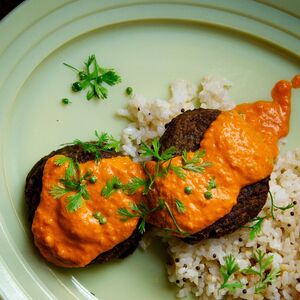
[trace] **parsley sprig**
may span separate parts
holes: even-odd
[[[115,139],[113,136],[107,133],[103,132],[100,135],[96,129],[95,131],[95,135],[97,139],[95,142],[84,142],[79,139],[75,139],[74,141],[70,143],[64,144],[62,145],[77,145],[81,147],[85,152],[89,153],[93,153],[95,156],[95,160],[98,161],[101,157],[101,151],[114,151],[119,152],[121,147],[121,143],[120,140]]]
[[[82,71],[66,63],[64,65],[72,69],[78,73],[79,81],[74,82],[72,85],[72,89],[74,92],[78,92],[82,90],[88,89],[86,96],[87,101],[93,99],[91,98],[105,99],[107,98],[108,92],[107,88],[103,85],[104,83],[110,86],[112,86],[121,82],[121,78],[113,69],[109,69],[100,67],[94,54],[93,54],[88,57],[88,60],[84,63],[85,67]]]
[[[65,174],[64,178],[59,179],[59,184],[54,185],[49,191],[50,195],[57,199],[61,198],[68,193],[73,192],[74,194],[67,196],[67,204],[66,209],[70,212],[74,212],[82,206],[84,200],[89,200],[90,198],[89,194],[87,190],[87,186],[86,181],[93,177],[92,176],[91,172],[88,172],[82,176],[80,169],[79,164],[68,157],[62,156],[55,161],[55,165],[62,166],[66,163],[68,164]]]
[[[258,282],[255,285],[255,293],[259,293],[263,292],[266,288],[268,284],[272,283],[280,274],[280,270],[278,269],[274,269],[269,272],[267,270],[270,266],[272,263],[273,259],[273,255],[266,257],[266,253],[263,253],[259,248],[254,254],[253,252],[253,257],[256,261],[258,266],[254,267],[252,266],[242,270],[242,273],[246,274],[257,275],[259,278]]]
[[[225,288],[229,290],[230,292],[234,292],[236,288],[242,288],[243,286],[241,282],[237,281],[232,282],[228,282],[230,277],[235,273],[239,271],[239,267],[237,263],[235,262],[235,258],[231,255],[224,257],[225,263],[225,265],[221,266],[220,271],[223,278],[223,282],[220,287],[220,289],[224,289]]]

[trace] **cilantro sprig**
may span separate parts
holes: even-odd
[[[82,71],[66,63],[62,63],[66,66],[77,72],[79,80],[72,84],[72,89],[74,92],[78,92],[82,90],[88,89],[86,96],[87,101],[93,98],[106,99],[108,95],[108,91],[104,84],[111,86],[115,85],[121,82],[121,77],[117,74],[115,70],[106,68],[100,67],[94,54],[90,55],[85,63],[85,67]]]
[[[50,195],[56,199],[59,199],[71,192],[75,193],[68,196],[67,199],[67,205],[66,207],[67,211],[73,213],[83,205],[83,200],[89,200],[90,198],[89,194],[87,190],[87,186],[86,181],[93,177],[92,176],[91,172],[88,172],[82,176],[80,169],[79,164],[68,157],[63,156],[58,158],[54,163],[58,166],[62,166],[67,163],[68,165],[65,174],[63,178],[59,179],[59,184],[54,185],[49,191]]]
[[[141,218],[141,221],[138,227],[139,232],[142,234],[145,232],[146,220],[147,217],[151,214],[158,210],[161,210],[163,207],[163,203],[161,202],[160,201],[158,206],[151,209],[143,202],[137,204],[133,202],[130,205],[129,209],[125,207],[119,208],[117,212],[121,217],[121,221],[126,221],[133,218]]]
[[[242,288],[243,286],[241,282],[237,281],[229,282],[230,277],[235,273],[239,271],[239,267],[237,263],[235,262],[235,258],[231,255],[225,257],[225,265],[221,266],[220,271],[221,274],[223,278],[223,282],[220,287],[220,289],[224,289],[225,288],[229,290],[230,292],[234,292],[236,288]]]
[[[161,145],[158,139],[156,138],[151,141],[151,146],[149,146],[145,143],[143,141],[139,150],[141,158],[142,157],[152,157],[157,160],[156,166],[155,167],[155,171],[153,175],[147,170],[146,165],[145,163],[142,164],[145,172],[147,175],[149,179],[148,184],[148,190],[150,190],[154,182],[158,177],[162,177],[166,176],[171,167],[172,167],[171,160],[174,156],[176,152],[176,148],[175,147],[171,147],[164,151],[160,153]],[[163,164],[168,161],[170,161],[168,165],[168,167],[164,167]]]
[[[206,151],[202,149],[195,151],[192,158],[190,159],[188,158],[188,154],[186,150],[183,151],[182,156],[183,164],[182,168],[185,170],[191,171],[193,172],[200,173],[204,172],[205,168],[208,167],[212,166],[212,163],[210,162],[203,162],[203,160],[202,160],[206,153]]]
[[[206,153],[205,150],[201,149],[196,151],[195,151],[192,157],[193,158],[188,158],[188,151],[184,150],[181,157],[182,159],[182,166],[175,166],[170,163],[167,169],[170,170],[170,169],[180,178],[184,180],[186,179],[186,175],[185,171],[189,171],[197,173],[202,173],[204,172],[206,167],[208,167],[212,166],[212,163],[203,161],[203,157],[204,157]],[[215,187],[210,188],[210,185],[208,185],[208,193],[211,194],[210,190]]]
[[[272,194],[269,190],[269,194],[271,203],[270,212],[263,216],[257,216],[249,222],[253,224],[250,226],[242,226],[245,228],[249,228],[250,230],[249,234],[250,240],[254,240],[257,235],[261,232],[263,223],[264,220],[271,217],[273,219],[275,219],[274,212],[275,209],[278,209],[282,211],[285,211],[294,207],[294,203],[292,203],[292,202],[285,206],[278,206],[274,203],[274,199]]]
[[[70,143],[64,144],[62,145],[77,145],[81,147],[85,152],[89,153],[93,153],[95,156],[95,160],[98,161],[101,157],[101,151],[114,151],[119,152],[121,147],[121,143],[120,140],[115,139],[113,136],[107,133],[103,132],[100,135],[96,129],[95,131],[95,135],[97,139],[95,142],[84,142],[79,139],[75,139],[74,141]]]
[[[186,236],[190,235],[190,232],[183,230],[179,225],[168,203],[165,201],[161,199],[159,199],[160,202],[162,206],[162,209],[166,208],[168,213],[170,216],[176,228],[175,230],[171,228],[164,228],[165,231],[167,231],[179,234],[182,236]],[[177,199],[177,205],[175,201],[175,203],[178,210],[178,201],[182,202],[181,201]],[[183,209],[183,206],[185,211],[185,208],[183,204],[183,203],[181,203],[182,205],[180,209]]]
[[[122,184],[118,176],[113,176],[111,180],[107,181],[105,186],[104,187],[101,192],[101,195],[106,198],[108,198],[115,192],[119,189],[122,188]]]
[[[137,177],[133,177],[128,183],[122,186],[123,191],[128,194],[131,195],[136,193],[138,189],[139,189],[142,187],[144,188],[142,194],[145,195],[148,193],[149,187],[149,182],[148,180]]]
[[[257,275],[259,279],[257,283],[255,285],[255,294],[263,292],[266,288],[268,284],[272,283],[280,274],[280,270],[275,268],[269,272],[268,271],[268,270],[272,263],[273,259],[273,255],[266,257],[266,253],[263,253],[259,248],[254,254],[253,252],[253,257],[257,263],[257,266],[252,266],[245,269],[240,272],[245,273],[243,274]]]
[[[176,208],[178,212],[178,213],[183,214],[181,213],[185,213],[186,209],[185,204],[184,206],[183,202],[178,199],[175,199],[175,202]]]
[[[123,190],[126,194],[131,195],[136,193],[140,188],[144,187],[144,189],[142,193],[143,195],[147,194],[148,190],[148,180],[143,179],[138,177],[133,177],[127,184],[123,184],[118,176],[113,176],[112,179],[107,181],[100,194],[106,198],[109,198],[112,194],[118,190]]]
[[[176,148],[172,146],[160,154],[160,151],[161,145],[158,139],[159,138],[156,138],[152,140],[151,146],[148,146],[146,143],[142,142],[139,150],[142,157],[151,157],[151,156],[160,162],[165,162],[169,160],[174,157],[174,155],[176,152]]]

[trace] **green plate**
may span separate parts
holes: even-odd
[[[166,246],[157,240],[146,252],[139,250],[127,259],[103,265],[96,265],[82,269],[66,270],[53,267],[40,258],[32,243],[26,219],[23,191],[26,174],[38,159],[64,142],[71,141],[75,138],[91,140],[95,129],[118,135],[126,123],[115,116],[117,109],[126,105],[125,88],[129,86],[151,98],[168,96],[168,85],[172,80],[182,78],[197,82],[204,74],[213,74],[227,78],[233,85],[231,95],[238,102],[270,98],[270,91],[274,83],[280,79],[291,79],[300,69],[299,21],[296,1],[289,1],[283,10],[276,9],[280,1],[268,1],[272,6],[260,2],[246,1],[136,1],[132,0],[114,1],[64,1],[60,0],[44,1],[33,0],[24,3],[0,23],[0,160],[0,294],[7,299],[98,299],[166,300],[175,298],[176,288],[168,283],[164,264],[166,260]],[[84,94],[71,94],[69,84],[75,80],[75,74],[61,64],[65,61],[78,66],[93,52],[105,66],[116,68],[122,76],[122,84],[111,88],[108,101],[84,101]],[[293,106],[290,135],[287,139],[286,149],[292,149],[300,145],[297,117],[300,113],[300,91],[293,91]],[[65,107],[60,104],[61,97],[69,97],[74,103]]]

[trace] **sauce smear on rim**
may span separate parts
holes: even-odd
[[[83,201],[83,205],[74,212],[69,212],[66,207],[67,205],[67,197],[75,193],[71,191],[59,199],[56,199],[52,196],[50,191],[64,176],[66,172],[67,164],[59,166],[54,162],[63,155],[57,155],[50,158],[45,164],[43,176],[43,186],[39,205],[36,211],[32,226],[34,241],[43,256],[49,261],[59,266],[68,267],[82,267],[89,263],[100,254],[111,249],[116,245],[130,237],[133,232],[136,228],[138,222],[138,218],[132,218],[126,222],[122,221],[117,209],[124,207],[130,207],[131,202],[138,203],[142,198],[141,191],[129,196],[120,190],[115,191],[109,198],[105,198],[101,194],[102,189],[113,176],[117,176],[123,184],[128,183],[133,177],[146,178],[142,168],[139,164],[135,163],[128,157],[119,156],[111,158],[103,159],[99,162],[91,161],[79,164],[82,175],[90,170],[97,178],[96,183],[87,183],[87,190],[91,199]],[[107,219],[105,224],[100,224],[98,219],[92,216],[98,212]]]
[[[201,159],[200,163],[208,166],[200,173],[185,170],[185,180],[179,179],[175,172],[170,170],[165,177],[158,177],[155,182],[149,194],[149,205],[154,208],[162,199],[171,210],[165,208],[156,212],[150,216],[148,221],[155,226],[172,231],[174,235],[182,236],[192,234],[202,230],[230,212],[232,208],[236,203],[240,189],[247,185],[260,181],[270,175],[273,169],[274,162],[278,154],[278,140],[288,134],[289,128],[291,91],[292,87],[300,87],[300,76],[298,75],[293,78],[293,83],[283,80],[276,83],[272,90],[273,101],[258,101],[254,103],[247,103],[238,105],[232,110],[222,112],[206,131],[203,139],[200,144],[200,149],[205,150],[205,156]],[[172,166],[184,166],[183,158],[179,156],[172,159]],[[154,175],[157,162],[147,162],[147,170]],[[195,154],[189,151],[188,158],[192,159]],[[178,200],[185,209],[178,209]],[[186,187],[190,189],[192,193],[186,193]],[[166,162],[164,168],[170,163]]]

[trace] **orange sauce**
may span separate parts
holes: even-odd
[[[296,74],[292,80],[292,84],[293,88],[300,88],[300,74],[297,75]]]
[[[68,267],[82,267],[89,263],[100,254],[111,249],[116,245],[125,240],[132,234],[137,225],[138,219],[133,218],[125,222],[121,220],[121,216],[117,212],[120,207],[129,207],[132,202],[138,203],[142,197],[140,191],[133,195],[127,195],[119,189],[108,198],[101,197],[101,192],[107,181],[111,180],[113,176],[118,176],[123,185],[127,183],[134,177],[145,178],[142,167],[138,164],[131,161],[129,157],[117,157],[106,159],[102,159],[98,164],[94,161],[90,161],[80,164],[80,169],[83,175],[90,170],[98,178],[94,184],[88,183],[87,188],[91,200],[84,200],[82,207],[72,213],[66,210],[67,197],[75,192],[70,192],[59,199],[54,199],[50,192],[51,188],[59,182],[59,179],[64,178],[67,165],[57,166],[54,162],[62,155],[52,157],[46,162],[43,175],[43,186],[40,199],[40,203],[36,211],[32,226],[32,230],[34,235],[34,240],[42,255],[49,261],[59,266]],[[108,220],[105,224],[100,224],[93,214],[98,211]]]
[[[277,143],[280,138],[286,136],[289,130],[290,103],[292,83],[282,80],[275,85],[272,91],[273,102],[264,101],[242,104],[229,111],[222,112],[207,130],[200,144],[200,148],[205,150],[206,154],[203,158],[203,162],[211,162],[212,166],[205,168],[204,172],[200,173],[185,171],[186,179],[182,180],[171,170],[165,177],[157,178],[150,193],[150,207],[158,206],[158,199],[163,199],[169,206],[180,229],[191,234],[195,233],[205,228],[230,212],[232,208],[236,203],[238,194],[243,187],[263,179],[271,174],[275,160],[278,154],[278,148]],[[152,214],[149,218],[149,222],[158,227],[175,230],[175,235],[179,235],[178,228],[167,209],[163,209]],[[208,200],[204,193],[208,190],[208,183],[213,177],[217,187],[210,190],[212,197]],[[176,199],[181,201],[185,208],[185,213],[180,212],[176,207]],[[172,158],[172,164],[179,167],[183,164],[181,157]],[[156,162],[148,162],[147,167],[150,173],[154,174]],[[192,188],[192,194],[187,194],[185,190],[186,185]],[[189,157],[193,157],[193,153],[189,153]]]

